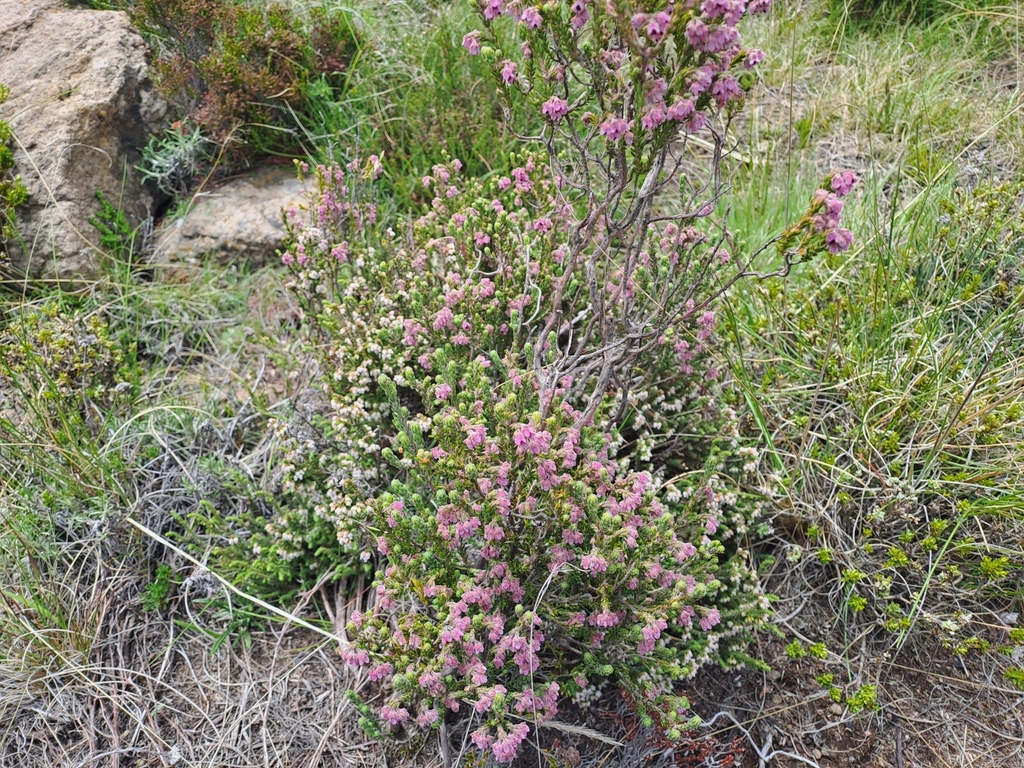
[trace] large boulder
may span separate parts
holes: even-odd
[[[146,47],[124,13],[65,7],[60,0],[0,0],[0,81],[11,89],[11,97],[0,109],[0,118],[8,120],[15,133],[14,151],[16,168],[29,192],[28,204],[18,209],[16,222],[21,242],[7,245],[15,269],[38,279],[91,279],[98,274],[101,254],[98,232],[87,221],[99,208],[96,191],[125,211],[133,225],[147,220],[158,201],[136,170],[149,135],[160,128],[168,109],[147,76]]]
[[[304,203],[303,189],[293,168],[266,168],[249,175],[227,181],[212,191],[197,195],[185,216],[169,223],[154,235],[156,244],[152,260],[156,263],[181,262],[195,263],[203,257],[210,256],[222,264],[246,265],[252,267],[263,266],[276,256],[276,251],[283,245],[285,234],[281,209],[297,208]]]

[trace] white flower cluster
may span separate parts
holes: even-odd
[[[572,696],[572,701],[581,709],[588,709],[591,705],[600,700],[608,683],[608,679],[602,679],[596,683],[592,683],[580,689],[577,693]]]

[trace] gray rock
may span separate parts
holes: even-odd
[[[96,191],[124,209],[133,225],[146,220],[158,202],[134,169],[151,132],[160,128],[168,109],[148,78],[145,42],[130,26],[126,13],[65,7],[60,0],[0,0],[0,81],[11,89],[11,97],[0,109],[0,117],[9,121],[15,133],[14,149],[16,168],[29,192],[29,203],[18,209],[16,224],[22,242],[7,244],[16,270],[43,279],[93,278],[98,274],[101,254],[98,233],[87,221],[99,208]]]
[[[282,247],[285,235],[281,213],[282,209],[303,204],[302,188],[293,168],[270,168],[261,170],[251,175],[230,180],[212,191],[199,196],[186,216],[170,223],[157,232],[153,262],[193,262],[210,253],[221,264],[247,264],[258,268],[276,257],[276,250]]]

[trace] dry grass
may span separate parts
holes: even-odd
[[[196,267],[158,270],[157,283],[94,286],[93,311],[107,315],[113,327],[131,329],[139,348],[138,370],[145,372],[133,407],[125,419],[104,423],[94,435],[66,436],[62,413],[19,406],[17,424],[6,414],[0,428],[7,479],[0,487],[0,563],[5,577],[0,596],[0,764],[7,766],[168,765],[222,766],[356,764],[369,747],[352,729],[343,691],[363,685],[341,665],[332,633],[264,622],[244,632],[247,613],[236,597],[170,542],[205,495],[216,492],[217,479],[203,468],[210,457],[242,468],[255,477],[267,474],[272,448],[264,435],[267,412],[308,385],[309,371],[302,363],[296,311],[274,276],[217,277]],[[159,612],[145,612],[142,599],[157,562],[172,566],[175,587]]]
[[[764,642],[759,649],[761,656],[773,662],[774,670],[765,676],[746,674],[729,678],[713,672],[699,677],[694,686],[710,704],[698,708],[707,722],[715,719],[709,732],[722,738],[736,733],[736,722],[748,733],[745,766],[760,766],[759,754],[779,753],[768,765],[790,768],[811,764],[820,768],[838,768],[855,764],[871,768],[890,768],[994,766],[1013,768],[1024,765],[1024,730],[1020,693],[970,661],[963,669],[941,652],[919,650],[912,661],[887,663],[879,681],[884,707],[878,714],[851,714],[844,706],[835,704],[813,678],[823,670],[820,664],[807,660],[795,662],[786,658],[781,641]],[[866,645],[852,662],[875,663],[883,649]],[[826,623],[831,617],[819,614],[819,619]]]
[[[136,578],[122,578],[122,591],[109,590],[100,609],[104,611],[87,653],[71,655],[57,649],[45,632],[26,628],[25,642],[53,653],[53,661],[45,667],[14,668],[9,658],[3,665],[2,703],[5,731],[0,752],[0,765],[22,768],[63,765],[156,766],[300,766],[377,764],[377,748],[355,732],[343,691],[358,686],[345,669],[331,644],[304,631],[282,630],[256,633],[249,648],[237,649],[228,644],[211,653],[211,639],[169,620],[141,616],[131,593]]]

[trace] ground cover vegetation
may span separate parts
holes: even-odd
[[[852,24],[845,8],[708,2],[696,9],[558,3],[534,7],[490,3],[475,8],[217,5],[238,46],[204,37],[204,50],[246,58],[271,36],[316,25],[349,42],[344,66],[318,70],[322,48],[288,72],[303,99],[232,117],[243,155],[300,152],[309,205],[283,213],[290,238],[279,269],[251,275],[220,267],[148,265],[114,209],[96,217],[108,254],[106,278],[73,294],[8,294],[0,323],[1,717],[0,760],[20,766],[111,760],[145,764],[368,763],[627,765],[848,764],[848,758],[1016,766],[1024,732],[1013,718],[1022,690],[1020,439],[1020,72],[1015,10],[990,6],[919,12],[887,27]],[[152,147],[149,168],[183,198],[220,151],[193,115]],[[165,64],[194,39],[153,23]],[[210,104],[233,105],[237,83],[207,79]],[[291,138],[275,146],[257,135],[262,120]],[[158,2],[129,6],[133,14],[169,10]],[[183,118],[202,102],[177,101]]]
[[[814,22],[832,38],[844,40],[829,77],[788,90],[794,61],[812,54],[793,36],[790,56],[766,62],[765,78],[776,82],[767,86],[744,140],[763,149],[742,170],[747,198],[731,210],[733,231],[756,239],[775,226],[769,200],[785,200],[812,184],[814,173],[838,157],[864,172],[849,227],[867,235],[848,258],[819,260],[795,280],[747,286],[733,296],[731,369],[750,407],[750,424],[774,447],[763,471],[778,473],[776,529],[768,585],[780,597],[778,617],[792,642],[776,650],[807,678],[819,677],[819,694],[857,709],[876,696],[901,718],[926,720],[931,740],[946,727],[935,713],[955,700],[957,715],[969,730],[991,727],[974,716],[1010,706],[990,701],[991,690],[1006,689],[1009,701],[1019,674],[1019,650],[1021,534],[1019,515],[987,512],[1015,504],[1019,430],[1014,421],[1019,385],[1013,339],[1019,334],[1013,285],[1019,257],[1019,106],[1015,26],[990,24],[1005,8],[942,16],[930,25],[852,33],[829,18]],[[956,764],[963,754],[984,749],[962,738],[922,749],[918,759]],[[937,691],[914,674],[929,667],[941,681]],[[790,150],[771,124],[786,126],[799,151]],[[1015,727],[1003,723],[1001,749],[1010,751]],[[882,47],[884,64],[866,62],[867,46]],[[945,84],[953,82],[972,98],[961,103]],[[812,704],[799,719],[824,724]],[[846,751],[862,755],[870,746],[864,742]],[[827,611],[805,610],[820,599]]]

